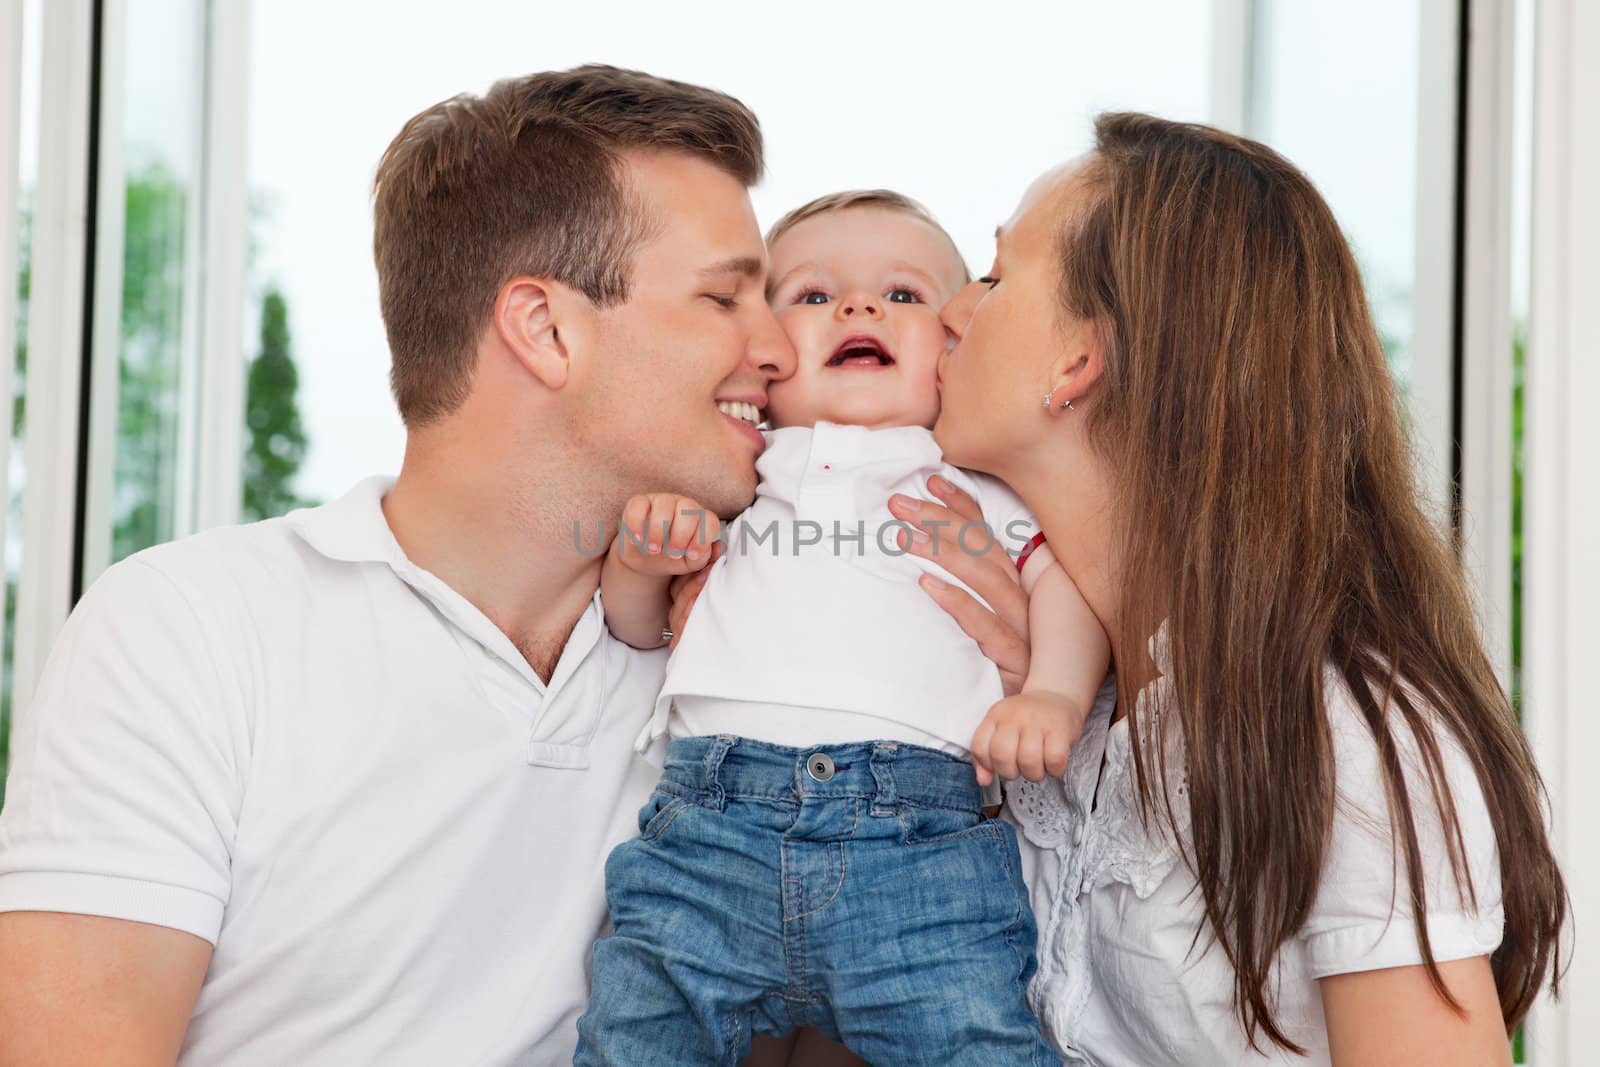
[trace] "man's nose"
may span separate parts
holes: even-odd
[[[883,317],[883,301],[863,290],[844,294],[836,304],[836,318],[842,321],[862,317],[875,320]]]
[[[797,364],[796,350],[774,314],[763,304],[763,315],[752,332],[747,352],[747,361],[770,380],[782,380],[791,376],[795,371]]]

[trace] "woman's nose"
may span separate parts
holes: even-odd
[[[836,304],[836,316],[842,320],[860,317],[871,319],[878,319],[883,317],[882,301],[866,292],[846,293]]]
[[[949,336],[958,342],[966,331],[974,310],[984,288],[983,283],[975,281],[960,289],[940,310],[940,318]]]

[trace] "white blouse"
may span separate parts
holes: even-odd
[[[1233,973],[1222,950],[1208,937],[1194,938],[1205,919],[1200,893],[1162,818],[1141,824],[1127,718],[1111,724],[1115,690],[1108,682],[1072,755],[1065,779],[1008,783],[1009,811],[1020,828],[1025,872],[1039,924],[1039,965],[1029,999],[1066,1064],[1124,1065],[1329,1064],[1330,1058],[1317,978],[1421,962],[1402,858],[1394,851],[1377,748],[1345,683],[1331,668],[1325,675],[1335,757],[1338,803],[1317,897],[1306,926],[1280,949],[1272,982],[1278,991],[1276,1019],[1286,1035],[1309,1052],[1301,1059],[1258,1034],[1253,1051],[1233,1007]],[[1436,961],[1491,954],[1501,941],[1503,918],[1495,837],[1479,785],[1463,752],[1445,730],[1437,738],[1457,811],[1477,907],[1456,884],[1414,737],[1400,725],[1395,732],[1416,816],[1428,904],[1427,924]],[[1181,742],[1168,742],[1168,774],[1179,832],[1187,834],[1189,814]],[[1141,732],[1151,725],[1166,679],[1159,678],[1138,697]],[[1151,641],[1152,659],[1164,673],[1170,664],[1163,632]]]

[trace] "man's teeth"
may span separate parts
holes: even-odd
[[[727,415],[747,422],[753,426],[757,425],[761,422],[760,410],[752,404],[741,402],[718,401],[716,405],[718,410]]]

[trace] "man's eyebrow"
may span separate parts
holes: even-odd
[[[744,256],[730,258],[703,268],[699,272],[702,278],[711,278],[734,274],[749,278],[759,278],[765,269],[762,260],[757,257]]]

